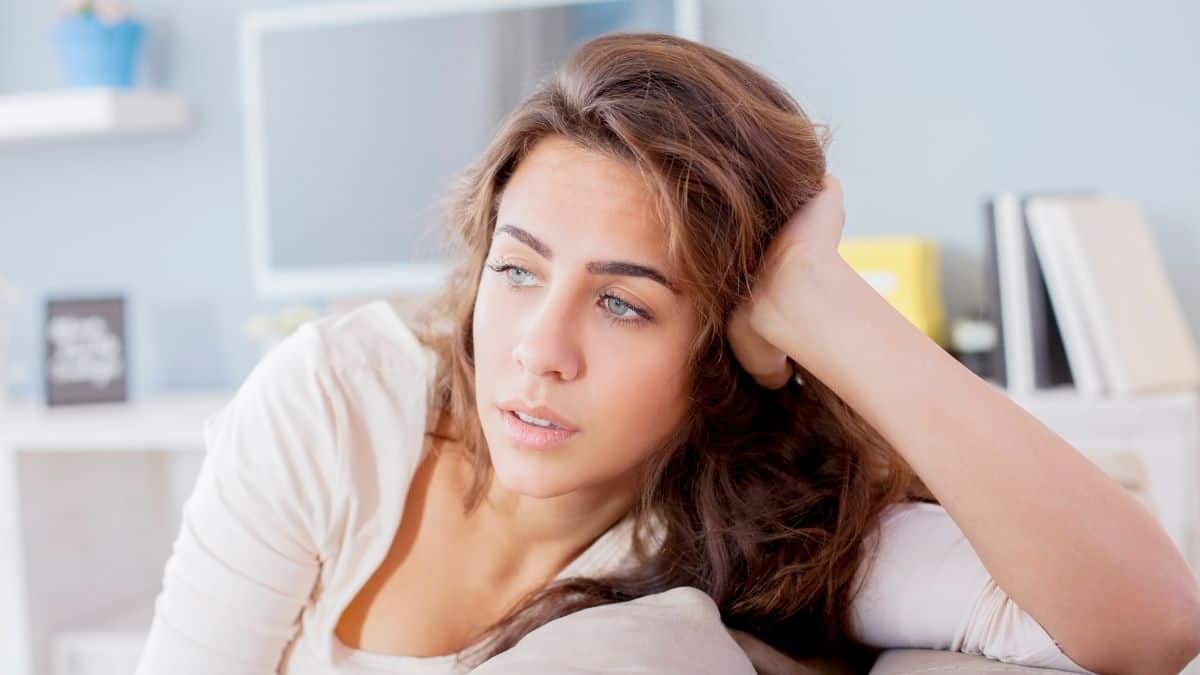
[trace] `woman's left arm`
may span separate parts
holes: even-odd
[[[729,331],[739,360],[763,383],[774,387],[786,380],[786,356],[803,365],[872,425],[904,457],[958,525],[998,584],[1023,608],[1038,620],[1077,664],[1096,672],[1178,673],[1200,650],[1200,584],[1183,557],[1150,513],[1113,480],[1046,426],[952,357],[901,315],[835,252],[844,217],[840,184],[828,176],[825,190],[799,211],[772,243],[752,301],[736,314]]]

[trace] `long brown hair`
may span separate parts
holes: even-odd
[[[795,656],[842,654],[854,647],[845,635],[854,574],[864,556],[864,540],[885,506],[908,498],[932,498],[900,455],[828,387],[801,367],[803,383],[767,391],[738,366],[723,331],[732,309],[748,296],[769,241],[791,215],[819,191],[825,171],[826,128],[814,124],[783,88],[750,66],[713,48],[664,33],[625,33],[600,36],[583,45],[508,116],[483,154],[459,176],[445,204],[449,248],[461,260],[444,291],[415,326],[418,336],[440,356],[433,405],[451,420],[456,437],[437,436],[461,444],[473,457],[476,477],[463,505],[469,510],[477,506],[492,475],[487,445],[475,411],[472,321],[481,270],[490,247],[500,195],[519,162],[540,139],[555,134],[639,168],[655,197],[656,217],[667,227],[668,257],[701,321],[689,354],[692,408],[669,440],[648,462],[642,494],[633,511],[636,536],[646,530],[651,512],[665,525],[661,546],[643,554],[639,566],[618,576],[562,579],[530,594],[485,633],[480,661],[509,648],[531,630],[556,618],[587,607],[628,600],[680,586],[700,588],[715,601],[727,626],[745,631]]]

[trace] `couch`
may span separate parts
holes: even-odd
[[[980,656],[948,651],[924,649],[890,649],[879,652],[868,669],[857,668],[848,662],[826,659],[794,659],[750,635],[736,630],[729,630],[731,634],[751,659],[759,675],[856,675],[863,672],[872,675],[989,675],[1002,673],[1006,675],[1029,674],[1050,675],[1066,671],[1015,665]]]
[[[1015,665],[998,661],[980,656],[944,651],[917,649],[891,649],[881,653],[870,671],[870,675],[905,675],[917,673],[928,673],[932,675],[943,673],[950,675],[951,671],[957,675],[980,674],[993,674],[1040,673],[1044,675],[1067,672],[1059,670]]]

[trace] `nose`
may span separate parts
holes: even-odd
[[[564,292],[557,298],[550,292],[536,307],[531,307],[520,338],[512,351],[513,359],[528,373],[541,377],[555,377],[568,382],[578,377],[582,368],[581,352],[575,327],[580,323],[577,318],[571,316],[570,298]]]

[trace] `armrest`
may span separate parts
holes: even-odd
[[[1050,675],[1067,671],[1010,664],[982,656],[944,650],[922,649],[890,649],[881,651],[869,671],[869,675],[987,675]],[[745,652],[760,675],[853,675],[857,672],[866,672],[865,668],[858,669],[848,661],[816,658],[794,659],[750,634],[734,629],[728,629],[730,633]]]
[[[1018,673],[1039,674],[1043,675],[1066,672],[1059,670],[1017,665],[1003,662],[981,656],[941,650],[917,649],[891,649],[882,651],[868,675],[909,675],[917,673],[932,675],[942,672],[955,675],[985,675],[999,674],[1010,675]]]

